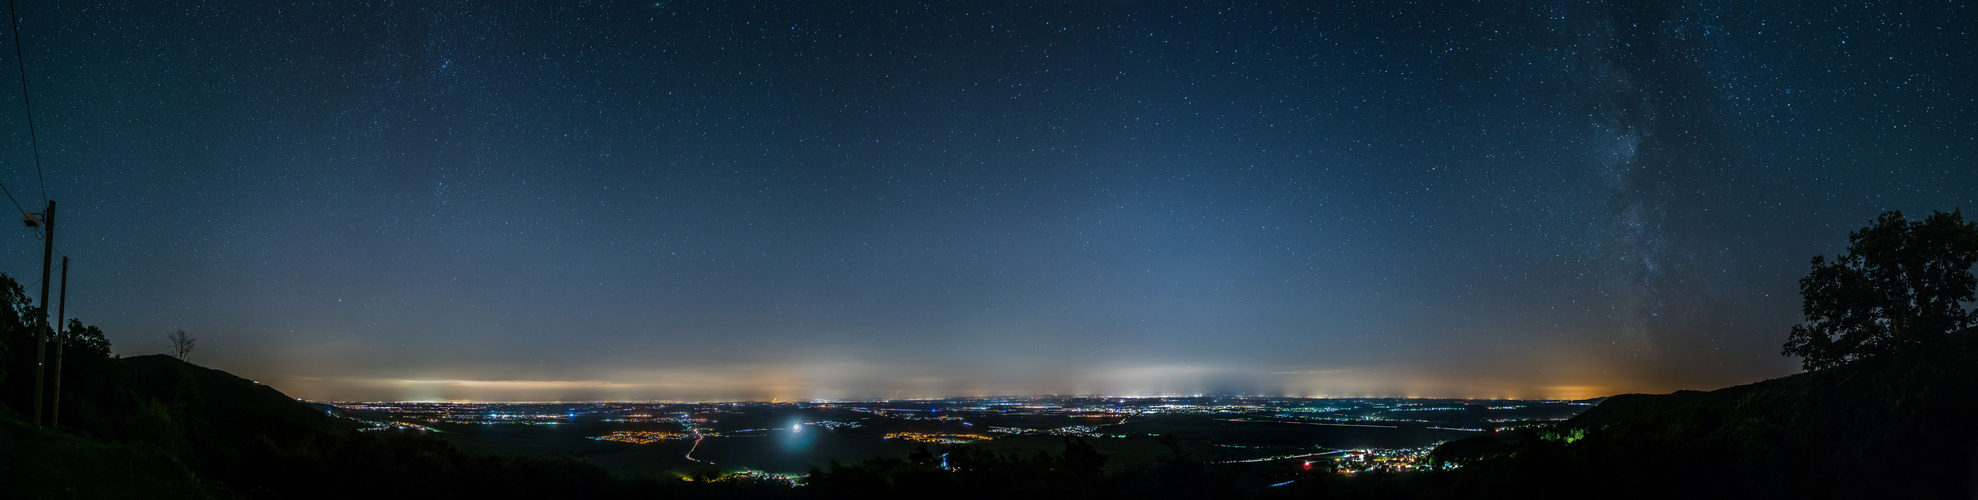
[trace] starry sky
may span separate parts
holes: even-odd
[[[1798,371],[1778,348],[1800,316],[1797,283],[1814,255],[1839,253],[1849,232],[1886,210],[1978,209],[1978,20],[1962,2],[1277,2],[514,2],[161,2],[21,0],[17,14],[41,160],[37,171],[19,88],[0,84],[0,181],[28,212],[57,199],[58,249],[72,259],[68,313],[105,330],[120,355],[163,353],[174,328],[199,339],[191,359],[315,400],[734,400],[1053,394],[1195,394],[1559,398],[1726,387]],[[0,247],[0,270],[28,285],[38,281],[41,243],[22,227]]]

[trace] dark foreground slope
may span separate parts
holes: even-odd
[[[103,377],[117,389],[94,391],[90,400],[65,401],[63,406],[94,407],[100,416],[55,430],[34,428],[17,413],[0,408],[0,498],[348,498],[354,496],[449,498],[718,498],[750,484],[696,485],[677,481],[613,476],[597,465],[579,460],[486,453],[466,450],[436,436],[409,432],[360,432],[361,425],[314,409],[267,386],[161,355],[113,360],[114,373]]]
[[[1683,391],[1668,395],[1619,395],[1547,432],[1528,433],[1501,443],[1485,438],[1448,443],[1435,457],[1464,465],[1460,470],[1424,478],[1408,491],[1443,494],[1480,493],[1487,497],[1570,496],[1557,493],[1573,492],[1625,498],[1974,498],[1978,470],[1978,332],[1967,330],[1935,345],[1840,367],[1707,392]]]
[[[39,429],[11,414],[0,414],[0,497],[46,499],[75,498],[200,498],[209,496],[195,475],[175,457],[155,447],[113,443],[45,429]]]

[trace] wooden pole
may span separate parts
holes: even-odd
[[[66,280],[69,258],[65,256],[62,262],[61,271],[61,289],[59,294],[56,321],[55,363],[54,361],[52,388],[53,396],[50,403],[50,427],[59,429],[59,422],[65,338],[69,332],[65,331],[66,311]]]
[[[40,295],[41,312],[43,323],[36,333],[36,366],[33,410],[35,427],[41,427],[43,411],[45,361],[46,363],[46,346],[49,330],[47,304],[53,241],[55,237],[55,222],[56,202],[50,199],[42,221],[45,226],[44,256]]]

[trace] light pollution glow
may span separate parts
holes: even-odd
[[[1311,397],[1457,397],[1480,399],[1585,399],[1613,394],[1615,385],[1537,385],[1511,380],[1467,380],[1460,384],[1431,381],[1414,381],[1387,371],[1345,369],[1281,372],[1259,372],[1192,366],[1141,366],[1092,370],[1066,380],[989,385],[934,377],[886,377],[888,369],[859,364],[834,364],[747,374],[751,370],[697,371],[654,370],[619,373],[609,378],[578,380],[493,380],[279,376],[270,382],[290,395],[309,400],[368,401],[540,402],[545,401],[797,401],[1053,395],[1096,395],[1126,397],[1181,396],[1212,394]],[[1269,388],[1262,390],[1231,390],[1235,387]],[[873,388],[854,392],[844,387]]]

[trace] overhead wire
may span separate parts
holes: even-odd
[[[21,39],[16,0],[8,0],[10,24],[16,52],[16,60],[19,79],[22,91],[23,105],[30,136],[30,144],[37,176],[37,183],[45,203],[49,199],[46,191],[45,178],[38,146],[38,134],[34,119],[25,66],[24,45]],[[22,207],[4,183],[0,183],[0,193],[4,193],[9,200],[24,217],[32,217],[32,214]],[[32,231],[38,241],[44,239],[43,230]],[[58,254],[62,254],[61,250],[50,248]]]
[[[25,56],[19,28],[19,19],[15,0],[8,0],[8,12],[16,53],[16,62],[22,93],[23,106],[30,135],[30,144],[36,170],[37,184],[45,204],[49,198],[46,191],[45,176],[39,152],[37,127],[35,123],[25,66]],[[4,194],[12,205],[26,218],[32,217],[31,213],[21,206],[18,200],[4,183],[0,183],[0,194]],[[44,230],[31,230],[38,242],[45,239]],[[45,279],[45,275],[28,284],[25,288],[32,288],[40,284]],[[52,250],[57,254],[63,253],[51,246],[48,250]]]
[[[9,190],[5,187],[4,183],[0,183],[0,193],[5,193],[7,197],[20,212],[25,216],[29,213],[18,204]]]
[[[24,53],[21,39],[15,0],[9,0],[9,14],[17,57],[16,60],[22,92],[23,102],[30,134],[30,142],[33,153],[38,182],[44,201],[48,199],[45,186],[45,182],[38,147],[38,141],[25,70]],[[12,196],[9,191],[8,196],[11,200]],[[15,205],[20,208],[16,200]]]
[[[44,170],[39,152],[37,127],[35,123],[25,64],[24,45],[22,41],[16,4],[16,0],[8,0],[9,17],[16,54],[17,69],[22,93],[23,106],[30,135],[30,144],[36,171],[38,187],[46,205],[49,199],[46,189]],[[24,217],[32,217],[32,214],[22,207],[4,183],[0,183],[0,190]],[[38,242],[46,239],[45,228],[32,231]],[[52,245],[47,248],[67,260],[66,254]],[[45,277],[27,285],[31,288],[39,284]]]

